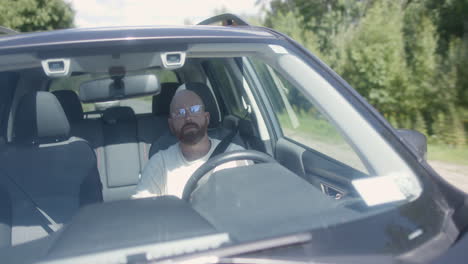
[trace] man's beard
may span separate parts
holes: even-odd
[[[178,134],[178,138],[183,144],[190,145],[194,145],[198,143],[202,140],[205,135],[207,131],[207,127],[206,124],[201,126],[201,128],[198,124],[194,123],[186,123],[181,129]],[[188,127],[193,127],[196,129],[192,129],[186,132],[185,133],[185,129]]]

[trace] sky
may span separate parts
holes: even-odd
[[[259,13],[261,7],[255,4],[256,0],[94,0],[64,0],[71,4],[75,12],[75,26],[80,27],[123,26],[150,25],[183,25],[186,21],[195,24],[214,15],[215,10],[221,10],[225,9],[229,12],[239,15],[251,15]],[[265,3],[266,1],[260,1]]]

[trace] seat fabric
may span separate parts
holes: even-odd
[[[47,92],[33,92],[27,94],[20,100],[14,126],[15,136],[13,142],[5,147],[0,153],[0,186],[3,186],[8,197],[11,210],[11,244],[14,245],[40,238],[48,235],[48,231],[56,229],[69,221],[79,208],[85,205],[102,201],[102,187],[98,173],[95,155],[89,143],[82,139],[69,137],[70,127],[64,112],[55,96]],[[50,225],[34,206],[37,206],[57,223]]]

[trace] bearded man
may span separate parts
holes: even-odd
[[[195,170],[205,163],[220,142],[219,140],[208,137],[207,132],[210,119],[210,113],[205,111],[205,107],[203,102],[199,96],[194,92],[189,90],[178,90],[174,96],[170,105],[170,116],[168,120],[170,130],[177,137],[178,142],[167,149],[157,152],[149,161],[143,171],[142,176],[135,193],[131,198],[139,198],[163,195],[172,195],[181,197],[186,183]],[[231,143],[225,151],[241,150],[243,148],[235,144]],[[225,163],[222,168],[246,165],[239,163]]]

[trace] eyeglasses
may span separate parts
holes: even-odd
[[[177,109],[172,113],[171,113],[173,118],[183,118],[187,116],[187,114],[191,116],[197,116],[201,114],[203,110],[203,106],[201,105],[194,105],[187,108],[181,108]]]

